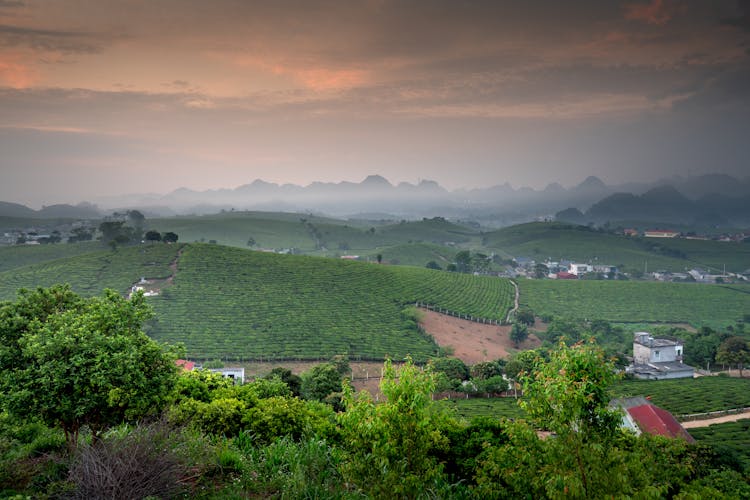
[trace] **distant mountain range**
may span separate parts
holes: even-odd
[[[727,176],[716,176],[712,175],[680,184],[676,187],[668,184],[655,187],[640,195],[619,192],[608,196],[593,205],[584,212],[573,208],[556,213],[556,219],[572,222],[601,224],[606,222],[635,221],[707,227],[741,227],[750,225],[750,191],[748,184]],[[691,194],[694,198],[686,196],[686,192]]]
[[[20,204],[0,201],[0,216],[4,217],[21,218],[28,218],[51,219],[61,218],[80,219],[100,218],[103,214],[96,206],[89,203],[83,202],[76,205],[60,204],[45,206],[39,210],[34,210],[24,205]]]
[[[690,222],[698,220],[716,224],[749,223],[750,179],[738,179],[724,174],[710,174],[696,177],[667,179],[654,184],[636,183],[609,186],[593,175],[570,189],[553,182],[540,191],[526,187],[516,189],[507,183],[490,187],[449,191],[433,181],[427,180],[414,184],[404,182],[394,185],[382,176],[370,175],[361,182],[313,183],[307,186],[270,183],[259,179],[233,189],[197,191],[182,187],[167,194],[139,194],[94,199],[98,206],[87,203],[76,205],[53,205],[36,211],[22,205],[0,202],[0,216],[47,218],[57,217],[94,218],[113,211],[135,207],[150,217],[161,216],[214,213],[223,210],[252,210],[320,213],[336,216],[356,217],[362,214],[378,213],[405,219],[437,216],[471,218],[488,225],[506,225],[559,214],[563,219],[587,223],[630,219]]]

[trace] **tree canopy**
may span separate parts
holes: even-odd
[[[87,425],[95,435],[104,428],[125,421],[134,421],[146,415],[158,413],[165,405],[176,380],[175,356],[147,337],[141,330],[142,323],[153,314],[139,292],[128,301],[112,290],[106,290],[103,296],[85,299],[72,292],[68,286],[58,285],[48,289],[40,288],[34,291],[22,290],[15,303],[5,303],[0,306],[0,399],[3,408],[16,416],[38,418],[48,425],[62,427],[71,446],[75,445],[80,428]]]

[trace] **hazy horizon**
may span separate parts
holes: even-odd
[[[178,0],[66,1],[0,0],[0,200],[36,206],[77,202],[130,193],[167,193],[183,186],[191,190],[231,189],[258,179],[280,184],[308,185],[313,182],[361,182],[367,175],[380,174],[394,184],[430,179],[453,191],[505,184],[542,189],[553,181],[570,188],[592,174],[610,185],[716,172],[746,178],[750,148],[750,14],[747,1],[700,2],[663,0],[545,2],[483,1],[476,2],[363,0],[350,2],[294,1],[257,2]]]

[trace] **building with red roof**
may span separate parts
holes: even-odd
[[[634,397],[615,401],[614,404],[621,407],[624,411],[623,420],[623,427],[627,428],[633,431],[637,434],[644,432],[648,434],[674,438],[680,438],[690,443],[695,442],[694,438],[687,432],[671,413],[653,404],[642,397]]]

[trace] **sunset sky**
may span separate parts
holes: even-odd
[[[259,178],[272,182],[306,184],[315,181],[358,181],[375,172],[394,182],[432,179],[449,188],[490,186],[507,182],[541,188],[553,181],[569,187],[594,174],[608,183],[656,180],[666,176],[721,172],[747,178],[750,174],[750,4],[745,0],[522,1],[384,0],[297,1],[189,0],[0,0],[0,200],[38,205],[91,200],[100,195],[141,192],[165,193],[182,186],[194,189],[233,188]]]

